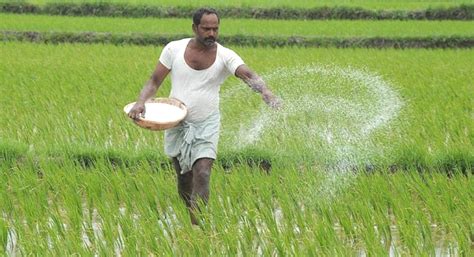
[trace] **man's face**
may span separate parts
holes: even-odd
[[[204,14],[201,19],[201,23],[197,26],[193,24],[193,30],[196,36],[196,39],[202,44],[207,47],[210,47],[214,45],[216,40],[217,40],[219,27],[219,22],[217,16],[214,14]]]

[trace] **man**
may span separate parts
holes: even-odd
[[[165,46],[161,54],[156,68],[147,84],[143,88],[136,103],[129,113],[129,118],[138,119],[145,111],[144,103],[153,96],[167,75],[171,73],[171,90],[170,97],[178,99],[186,105],[188,113],[185,119],[179,126],[165,131],[165,153],[172,158],[173,165],[177,173],[178,192],[190,211],[192,224],[198,224],[194,212],[198,207],[199,200],[207,203],[209,196],[209,186],[211,167],[216,158],[220,124],[219,99],[219,87],[229,75],[233,74],[242,80],[254,90],[262,95],[263,100],[271,107],[276,108],[280,107],[280,102],[266,86],[264,81],[244,64],[243,60],[233,51],[224,47],[216,42],[218,36],[220,19],[215,9],[203,8],[194,12],[192,28],[195,38],[188,38],[171,42]]]

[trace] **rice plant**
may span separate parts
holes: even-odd
[[[474,22],[470,21],[428,21],[372,20],[368,21],[364,20],[315,20],[311,21],[295,20],[265,20],[237,19],[222,17],[220,32],[222,36],[236,35],[257,36],[274,36],[285,37],[295,36],[314,37],[336,37],[340,38],[363,37],[425,37],[448,36],[473,36]],[[191,19],[177,18],[164,19],[148,18],[125,18],[53,16],[33,15],[0,14],[0,30],[17,31],[35,31],[46,32],[50,31],[61,32],[95,32],[121,34],[137,33],[170,35],[181,34],[192,36]]]

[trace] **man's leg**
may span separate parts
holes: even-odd
[[[198,206],[200,202],[207,204],[209,197],[209,186],[211,170],[214,160],[209,158],[200,158],[193,164],[192,171],[193,175],[192,180],[191,209],[192,211],[199,210]],[[192,222],[196,225],[197,223]]]
[[[176,158],[172,158],[173,165],[175,169],[177,176],[177,184],[178,192],[180,196],[184,201],[187,207],[190,208],[191,206],[191,198],[193,182],[193,175],[192,171],[189,171],[183,174],[181,174],[181,168],[179,162]]]

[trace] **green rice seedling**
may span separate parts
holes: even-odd
[[[360,166],[375,159],[387,166],[394,164],[393,169],[403,169],[419,161],[421,168],[436,166],[435,159],[454,149],[462,149],[461,159],[454,163],[470,163],[471,154],[469,106],[469,81],[472,76],[465,67],[470,63],[472,50],[440,51],[412,50],[408,51],[353,49],[340,50],[336,49],[315,50],[291,48],[285,49],[261,48],[259,51],[243,48],[236,50],[264,76],[268,83],[287,103],[287,109],[279,113],[267,113],[256,95],[235,80],[229,80],[222,88],[223,130],[221,144],[221,152],[262,152],[284,165]],[[85,46],[81,45],[41,46],[29,44],[6,43],[2,45],[7,60],[2,67],[3,83],[22,89],[7,92],[1,96],[24,101],[20,106],[16,101],[8,103],[6,108],[11,108],[17,112],[12,123],[4,123],[0,132],[2,138],[8,137],[25,144],[33,151],[44,153],[64,152],[73,157],[84,148],[86,155],[105,155],[120,160],[133,151],[138,156],[153,152],[160,159],[167,160],[160,151],[162,134],[138,129],[126,119],[121,110],[124,104],[132,100],[144,78],[156,61],[160,49],[145,47]],[[283,58],[290,53],[286,67],[276,66],[275,55]],[[136,74],[119,80],[114,74],[125,74],[135,70]],[[128,88],[124,94],[111,96],[110,90],[122,90]],[[19,53],[30,60],[27,65],[19,61]],[[166,95],[169,89],[168,80],[159,95]],[[67,63],[63,60],[79,58],[84,62]],[[448,103],[449,111],[440,107],[439,102]],[[35,110],[62,110],[38,114]],[[34,117],[42,117],[36,123],[28,122]],[[97,97],[88,97],[93,90],[97,91]],[[240,99],[249,99],[245,107]],[[85,80],[82,74],[92,75]],[[37,69],[47,64],[48,69]],[[19,128],[10,124],[22,124]],[[412,152],[413,145],[419,150]],[[147,64],[138,61],[141,57]],[[267,130],[270,125],[276,129]],[[121,57],[109,58],[104,55]],[[25,82],[29,87],[21,87]],[[34,93],[34,98],[26,97]],[[406,62],[414,63],[407,67]]]
[[[7,244],[8,236],[9,231],[7,223],[4,219],[4,217],[3,216],[0,220],[0,251],[2,252],[6,252],[6,248]]]
[[[356,20],[349,21],[345,20],[315,20],[311,21],[291,20],[260,20],[227,18],[223,17],[220,29],[220,36],[242,35],[247,36],[282,37],[292,37],[297,36],[310,38],[315,37],[357,38],[378,37],[390,38],[399,37],[418,37],[455,36],[473,36],[474,21],[419,21],[383,20],[376,21]],[[190,19],[178,18],[161,19],[151,18],[126,18],[51,16],[41,15],[30,15],[0,14],[0,19],[4,21],[0,25],[0,30],[11,31],[68,32],[90,32],[124,34],[128,35],[136,33],[168,35],[184,35],[193,36],[190,27]]]
[[[325,6],[348,6],[363,7],[377,9],[415,9],[431,7],[444,7],[462,4],[467,4],[471,2],[465,0],[447,1],[420,1],[416,2],[410,1],[386,1],[368,0],[355,2],[343,0],[344,1],[327,1],[329,0],[308,3],[307,1],[301,0],[292,1],[286,0],[278,0],[270,2],[266,1],[256,1],[244,0],[234,1],[218,2],[206,0],[194,1],[183,1],[177,2],[169,0],[157,2],[150,0],[141,0],[139,1],[134,1],[133,4],[138,5],[149,5],[172,6],[190,6],[194,7],[209,6],[215,6],[219,7],[224,6],[241,6],[264,7],[290,7],[309,8]],[[54,3],[63,2],[67,3],[72,1],[34,0],[28,1],[28,2],[42,5],[50,3]],[[98,1],[90,0],[83,0],[79,1],[74,1],[80,3],[95,3]],[[123,3],[123,1],[117,0],[108,0],[101,2],[112,3]]]
[[[223,155],[216,163],[211,184],[211,200],[201,213],[203,225],[196,229],[190,225],[188,213],[176,191],[175,175],[162,151],[162,134],[139,129],[123,116],[121,108],[133,98],[156,61],[160,47],[121,47],[106,45],[43,45],[19,43],[2,43],[0,48],[5,61],[0,64],[0,84],[10,85],[10,90],[2,89],[0,100],[15,116],[0,113],[0,140],[9,139],[5,152],[13,152],[19,145],[21,156],[1,170],[0,207],[0,242],[7,253],[53,255],[111,255],[118,252],[124,255],[363,255],[385,255],[393,249],[400,255],[431,255],[438,250],[452,253],[469,254],[472,225],[471,211],[473,207],[471,117],[472,50],[413,50],[262,48],[236,48],[246,61],[260,73],[287,105],[280,113],[269,112],[246,86],[231,78],[222,88],[223,131],[220,148]],[[166,96],[169,90],[168,80],[158,94]]]
[[[24,254],[37,250],[46,254],[95,253],[112,254],[118,251],[124,254],[148,254],[161,252],[169,254],[254,254],[260,252],[264,254],[355,254],[363,252],[370,254],[389,252],[387,247],[395,247],[398,253],[424,254],[431,253],[438,243],[432,225],[427,216],[444,210],[436,206],[428,207],[430,203],[443,202],[442,197],[450,198],[461,191],[460,198],[472,193],[465,190],[469,180],[461,175],[454,176],[452,182],[444,183],[447,177],[437,173],[425,176],[416,172],[391,174],[387,173],[360,174],[350,188],[331,196],[321,195],[316,189],[323,185],[324,178],[313,171],[290,170],[275,168],[270,175],[260,170],[243,166],[236,166],[229,172],[217,167],[211,189],[211,200],[202,213],[205,224],[198,229],[192,228],[184,205],[175,192],[174,175],[171,170],[159,173],[139,169],[131,173],[122,168],[113,170],[106,161],[86,170],[70,161],[60,165],[45,162],[39,164],[44,173],[40,179],[32,168],[23,167],[22,173],[13,173],[1,179],[7,184],[14,185],[15,191],[2,191],[2,199],[7,198],[16,203],[13,210],[2,209],[8,216],[17,234],[17,249]],[[438,220],[439,227],[449,227],[453,238],[449,242],[457,242],[458,252],[467,251],[466,238],[460,235],[468,235],[465,224],[473,201],[469,200],[465,205],[458,205],[449,212],[456,218],[445,222]],[[32,210],[36,207],[33,200],[47,198],[45,211]],[[393,225],[399,235],[384,235],[380,228],[389,225],[391,234]],[[388,224],[389,207],[393,210],[394,223]],[[335,220],[342,226],[340,230],[335,227]],[[214,242],[209,248],[209,239]],[[24,240],[32,236],[35,240]]]
[[[26,158],[27,156],[27,146],[23,144],[17,142],[13,142],[9,140],[2,140],[0,143],[0,169],[3,170],[7,170],[12,167],[15,163],[20,162]]]

